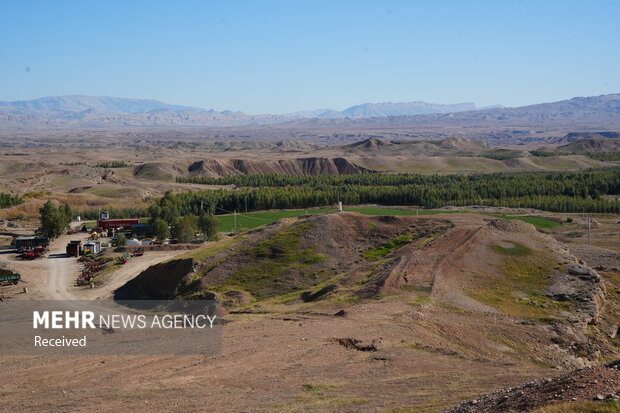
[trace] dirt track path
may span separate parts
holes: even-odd
[[[67,243],[71,240],[86,240],[86,234],[79,233],[72,235],[63,235],[52,242],[49,247],[50,252],[43,258],[31,261],[23,261],[12,258],[10,262],[12,269],[21,274],[25,284],[7,289],[8,295],[16,299],[69,300],[88,300],[111,299],[114,291],[128,281],[150,266],[168,260],[186,252],[186,250],[166,251],[149,251],[144,256],[131,259],[126,265],[120,266],[112,272],[103,276],[103,284],[93,289],[75,286],[75,281],[81,270],[81,266],[75,257],[66,255],[65,248]],[[27,287],[29,291],[26,295],[21,293],[22,287]]]
[[[79,267],[76,259],[65,254],[64,247],[69,238],[75,239],[75,236],[63,236],[56,240],[51,247],[49,255],[44,260],[47,272],[47,282],[43,293],[46,298],[56,300],[71,300],[76,299],[74,295],[69,289],[72,285],[79,271]]]

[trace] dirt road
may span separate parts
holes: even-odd
[[[6,298],[17,299],[74,300],[111,299],[114,290],[136,276],[150,266],[175,257],[186,252],[185,250],[169,251],[148,251],[143,257],[139,257],[129,260],[127,264],[120,266],[111,273],[106,274],[102,283],[95,288],[79,287],[75,285],[75,281],[81,269],[80,265],[76,258],[65,254],[66,244],[72,240],[86,240],[86,234],[79,233],[71,235],[63,235],[52,242],[49,247],[50,252],[43,258],[30,261],[18,260],[12,250],[5,250],[3,260],[7,261],[15,272],[21,274],[23,282],[16,286],[2,287]],[[28,293],[23,292],[24,287],[28,289]]]
[[[66,243],[71,239],[80,239],[73,235],[71,236],[64,236],[55,241],[50,247],[50,252],[47,258],[44,258],[47,281],[43,294],[47,299],[58,300],[71,300],[76,298],[69,290],[75,280],[79,270],[77,260],[73,257],[66,255],[65,250]]]

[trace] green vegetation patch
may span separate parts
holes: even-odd
[[[602,161],[613,162],[620,161],[620,152],[586,152],[582,154],[592,159]]]
[[[238,289],[248,291],[254,296],[260,298],[272,297],[293,291],[307,289],[325,280],[327,273],[319,271],[308,271],[307,267],[323,261],[324,257],[314,252],[312,248],[301,248],[301,237],[315,224],[311,223],[305,223],[290,227],[274,235],[269,239],[248,250],[249,255],[252,261],[235,272],[222,286],[227,289]]]
[[[20,196],[7,193],[0,193],[0,208],[6,208],[17,205],[21,204],[23,202],[23,198]]]
[[[381,245],[367,250],[362,253],[363,257],[369,261],[383,257],[396,250],[406,245],[411,242],[415,237],[411,234],[406,234],[400,236]]]
[[[500,245],[493,245],[492,248],[495,252],[505,255],[514,256],[524,256],[529,255],[533,252],[531,250],[522,244],[509,241],[504,241],[504,243],[513,245],[509,247],[505,247]]]
[[[551,262],[543,256],[533,254],[523,255],[508,253],[506,258],[496,267],[500,276],[494,278],[486,274],[479,274],[475,277],[484,282],[484,287],[468,291],[471,297],[484,304],[499,309],[502,313],[524,318],[537,320],[541,322],[548,322],[555,319],[559,310],[569,311],[572,307],[571,303],[555,301],[544,294],[545,289],[549,286],[552,270]]]
[[[516,151],[507,149],[495,149],[491,150],[485,151],[478,156],[482,157],[497,160],[508,160],[523,157],[523,155],[520,151]]]
[[[248,237],[244,235],[240,235],[235,237],[227,238],[214,242],[208,243],[206,246],[191,250],[184,254],[174,258],[175,259],[182,259],[191,258],[195,263],[199,262],[224,250],[229,248],[246,239]]]
[[[531,150],[533,151],[529,151],[532,156],[539,157],[548,157],[563,156],[574,155],[574,153],[570,152],[563,152],[559,151],[555,152],[551,151],[545,151]]]
[[[124,168],[132,166],[128,163],[123,161],[113,161],[111,162],[101,162],[96,164],[95,166],[101,168]]]
[[[309,209],[307,210],[302,209],[290,210],[270,211],[247,213],[238,213],[236,216],[236,230],[245,230],[254,228],[275,222],[277,219],[298,217],[306,215],[314,215],[334,211],[334,209]],[[229,214],[225,215],[218,215],[218,231],[223,232],[229,232],[233,231],[235,218],[233,214]]]

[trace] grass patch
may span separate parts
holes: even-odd
[[[296,210],[269,211],[248,213],[237,214],[236,220],[237,224],[237,230],[245,230],[254,228],[272,223],[279,219],[297,217],[306,215],[306,210],[304,209],[300,209]],[[231,232],[234,228],[234,216],[231,214],[226,214],[224,215],[217,215],[218,223],[218,231],[223,232]],[[307,215],[313,215],[336,211],[333,209],[307,209]]]
[[[430,292],[432,291],[432,287],[428,286],[415,286],[405,285],[400,288],[406,291],[415,292]]]
[[[191,250],[179,256],[173,259],[184,259],[191,258],[195,263],[199,262],[224,250],[231,247],[247,238],[247,236],[243,235],[239,235],[234,237],[229,238],[225,238],[215,242],[208,243],[206,246]]]
[[[512,244],[512,247],[505,247],[498,245],[493,245],[492,248],[497,253],[510,256],[526,256],[531,254],[532,252],[530,249],[519,243],[512,242],[508,241],[503,241],[506,243]]]
[[[337,385],[316,383],[311,383],[302,385],[302,392],[295,395],[293,399],[286,403],[280,403],[269,406],[278,411],[287,411],[291,412],[304,411],[339,411],[344,409],[348,411],[359,410],[359,407],[354,409],[351,407],[366,403],[366,399],[344,395],[337,397],[331,393],[339,387],[342,387],[342,383]]]
[[[432,241],[441,234],[439,233],[435,233],[437,234],[434,234],[425,239],[416,246],[417,249],[421,249],[425,247],[426,245]]]
[[[414,238],[414,236],[410,234],[406,234],[400,236],[381,245],[367,250],[361,253],[364,258],[369,261],[383,257],[387,255],[393,251],[398,249],[406,245],[411,242]]]
[[[430,296],[428,295],[419,295],[407,301],[408,304],[415,307],[419,306],[430,301]]]
[[[479,274],[475,277],[484,282],[484,287],[468,291],[469,296],[482,303],[498,309],[502,313],[543,322],[548,322],[556,317],[558,310],[571,310],[571,304],[567,302],[561,302],[553,300],[545,295],[544,291],[550,282],[551,266],[543,257],[531,256],[518,256],[512,255],[504,260],[498,267],[499,277],[494,277],[484,274]]]
[[[248,250],[252,262],[244,266],[227,279],[223,287],[227,288],[244,290],[259,298],[266,298],[284,294],[292,291],[307,289],[323,281],[326,276],[325,272],[308,271],[307,267],[324,260],[323,256],[317,254],[310,248],[301,249],[301,237],[315,224],[311,223],[306,223],[285,229],[274,235],[269,239]],[[297,276],[286,271],[296,269]]]

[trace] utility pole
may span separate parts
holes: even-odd
[[[246,194],[245,201],[245,212],[247,215],[248,211],[248,201],[247,196]]]
[[[592,238],[591,233],[591,216],[588,216],[588,233],[589,245],[591,245]]]
[[[234,210],[233,215],[233,228],[234,228],[233,232],[236,233],[236,210]]]

